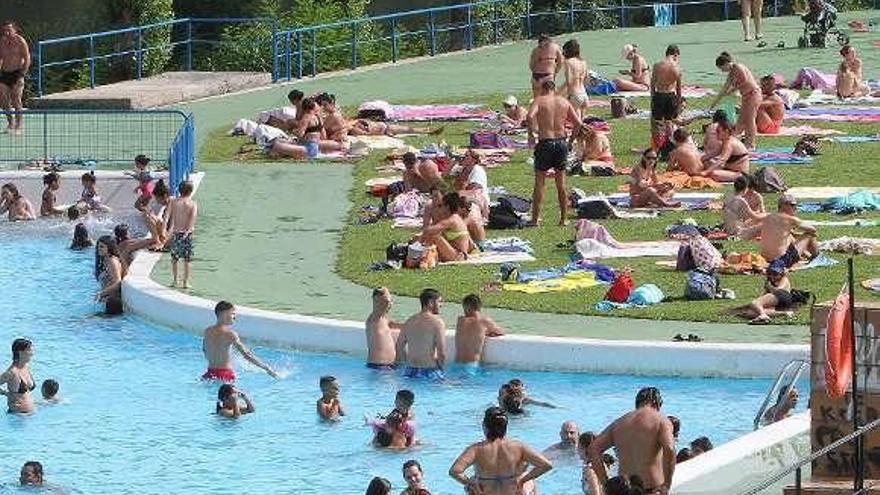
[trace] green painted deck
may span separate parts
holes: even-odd
[[[193,294],[271,310],[361,320],[369,311],[369,289],[341,279],[333,271],[341,223],[351,206],[345,198],[351,186],[351,168],[347,165],[325,164],[264,164],[198,163],[207,174],[199,191],[200,217],[197,227]],[[533,42],[518,43],[316,78],[240,94],[197,101],[185,106],[195,113],[200,144],[209,132],[226,127],[241,116],[251,118],[259,110],[284,104],[287,91],[295,86],[307,93],[320,90],[335,93],[343,105],[354,105],[368,99],[384,99],[395,103],[479,101],[479,95],[527,92],[529,83],[526,61]],[[771,47],[760,49],[742,42],[739,21],[685,25],[664,29],[645,28],[581,33],[574,35],[581,43],[582,52],[592,68],[609,75],[626,66],[619,58],[619,49],[625,42],[637,42],[650,60],[658,58],[669,42],[680,45],[686,84],[720,85],[723,76],[714,69],[714,57],[724,49],[745,61],[757,75],[776,71],[791,79],[799,67],[812,66],[832,73],[836,65],[837,49],[801,50],[795,47],[802,25],[797,17],[766,20],[766,38]],[[697,333],[710,342],[807,343],[808,329],[802,326],[778,326],[762,327],[552,315],[488,309],[488,313],[513,332],[547,335],[624,339],[669,340],[676,333]],[[853,36],[853,43],[861,52],[868,75],[880,60],[880,49],[870,47],[872,33]],[[394,313],[401,318],[416,309],[413,299],[402,298]],[[164,284],[170,280],[167,256],[155,269],[154,277]],[[460,309],[450,302],[444,312],[450,322]],[[842,16],[841,26],[850,18],[874,16],[874,11]],[[789,49],[771,48],[783,37]]]

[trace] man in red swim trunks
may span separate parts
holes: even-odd
[[[208,362],[208,370],[201,378],[205,380],[217,380],[227,382],[234,382],[236,378],[231,362],[230,347],[234,346],[244,358],[256,366],[264,370],[274,378],[278,378],[277,373],[270,367],[258,359],[241,341],[238,335],[231,327],[235,320],[236,315],[235,308],[232,304],[226,301],[221,301],[215,306],[216,324],[204,330],[203,351]]]

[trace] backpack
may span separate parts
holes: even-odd
[[[498,198],[499,204],[505,204],[515,212],[524,213],[531,211],[532,202],[525,198],[514,195],[506,195]]]
[[[717,276],[713,273],[709,273],[695,269],[689,272],[684,294],[685,299],[690,300],[707,300],[714,299],[719,290],[719,282]]]
[[[604,299],[612,302],[623,303],[627,301],[632,293],[634,288],[634,283],[631,277],[628,273],[624,273],[618,275],[605,295]]]
[[[660,288],[653,284],[645,284],[635,289],[627,300],[627,303],[639,306],[644,306],[661,303],[665,297]]]
[[[795,145],[792,154],[799,156],[814,156],[819,154],[819,149],[820,143],[817,136],[812,135],[808,135],[799,139]]]
[[[489,213],[488,224],[487,225],[489,229],[510,229],[521,228],[524,226],[524,222],[520,217],[509,201],[504,201],[505,198],[501,198],[497,205],[490,206]]]
[[[755,181],[755,190],[760,193],[775,193],[785,191],[787,188],[782,178],[775,168],[771,167],[765,167],[758,170],[754,175]]]
[[[587,219],[598,219],[611,218],[615,217],[615,211],[607,199],[602,198],[600,199],[591,199],[580,201],[577,205],[577,217]]]

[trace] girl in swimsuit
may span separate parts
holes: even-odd
[[[55,172],[51,172],[43,176],[44,190],[42,194],[41,201],[40,215],[45,217],[48,216],[64,215],[64,210],[56,206],[57,202],[56,192],[60,189],[60,176]]]
[[[836,89],[838,98],[849,98],[863,96],[869,93],[867,85],[862,82],[862,61],[857,55],[856,51],[849,44],[841,48],[839,53],[843,59],[840,64],[837,72],[836,83]]]
[[[8,213],[8,221],[16,221],[33,220],[36,218],[31,203],[20,194],[16,186],[11,183],[6,183],[0,189],[0,214]]]
[[[324,127],[324,122],[320,114],[320,107],[314,98],[308,98],[303,101],[303,114],[296,131],[299,143],[306,148],[308,158],[314,158],[318,156],[319,152],[334,152],[342,149],[342,145],[340,142],[327,139],[327,133]]]
[[[409,460],[403,464],[403,478],[407,484],[407,488],[401,491],[400,495],[431,495],[429,490],[425,488],[423,481],[423,473],[422,468],[417,460]]]
[[[215,410],[216,414],[229,419],[236,419],[245,414],[253,413],[255,409],[251,400],[244,392],[237,389],[232,384],[222,384],[218,390],[218,398]],[[239,403],[239,398],[244,404],[243,408]]]
[[[767,276],[764,289],[764,294],[753,300],[750,304],[749,309],[754,316],[750,324],[765,324],[770,322],[771,316],[781,314],[790,317],[794,315],[791,309],[794,304],[791,292],[791,284],[786,273],[786,269],[782,264],[772,263],[767,269]]]
[[[12,363],[0,377],[0,385],[6,385],[5,390],[0,389],[0,394],[7,396],[8,413],[14,413],[27,414],[33,412],[34,406],[31,393],[36,387],[34,379],[29,369],[29,364],[33,356],[33,346],[30,340],[19,338],[14,340],[11,347],[12,351]]]
[[[738,120],[735,129],[737,134],[741,132],[745,133],[744,144],[750,149],[754,149],[754,140],[757,133],[756,121],[758,108],[762,100],[760,89],[750,70],[744,65],[734,61],[733,57],[727,52],[722,52],[716,59],[716,67],[728,75],[724,86],[717,96],[710,109],[715,107],[721,98],[735,91],[739,91],[741,98],[741,106]]]
[[[776,92],[776,82],[772,75],[768,75],[761,78],[760,83],[762,95],[762,100],[757,111],[756,118],[756,127],[759,133],[764,134],[779,134],[784,117],[784,112],[785,108],[783,100]]]
[[[734,182],[740,175],[749,173],[750,162],[749,151],[743,143],[733,136],[734,129],[732,129],[728,121],[719,122],[716,130],[718,138],[722,144],[721,153],[714,159],[710,163],[701,175],[720,182]]]
[[[589,453],[589,448],[591,444],[596,437],[595,433],[591,432],[585,432],[579,436],[577,448],[579,456],[583,463],[582,476],[581,484],[584,495],[601,495],[603,492],[597,475],[591,465]]]
[[[95,277],[100,283],[102,287],[95,295],[95,302],[105,302],[105,313],[110,314],[121,314],[121,283],[124,276],[124,268],[119,256],[119,250],[115,240],[110,236],[101,236],[96,243]]]
[[[470,236],[466,223],[458,213],[463,207],[463,201],[458,193],[453,192],[443,195],[442,213],[446,217],[424,229],[420,241],[425,245],[436,245],[439,261],[443,262],[463,260],[467,258],[467,253],[471,252],[475,246]]]
[[[643,154],[642,159],[632,170],[629,189],[631,207],[649,207],[674,208],[680,206],[679,202],[670,201],[675,191],[670,183],[660,183],[656,174],[657,153],[649,147]]]
[[[468,493],[479,493],[483,495],[517,495],[523,493],[526,485],[552,469],[551,461],[521,441],[505,438],[507,430],[507,415],[499,407],[491,407],[484,413],[483,428],[486,439],[471,445],[464,450],[454,462],[449,471],[451,477],[466,487]],[[474,465],[475,477],[465,476],[465,470]],[[533,466],[526,472],[522,472],[522,464]]]

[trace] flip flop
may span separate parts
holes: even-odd
[[[764,315],[755,318],[751,320],[748,324],[751,325],[766,325],[770,323],[770,319],[769,316]]]
[[[689,334],[687,340],[689,342],[702,342],[703,340],[704,339],[695,334]]]
[[[688,341],[680,334],[676,334],[672,339],[672,341],[677,342],[681,342]]]

